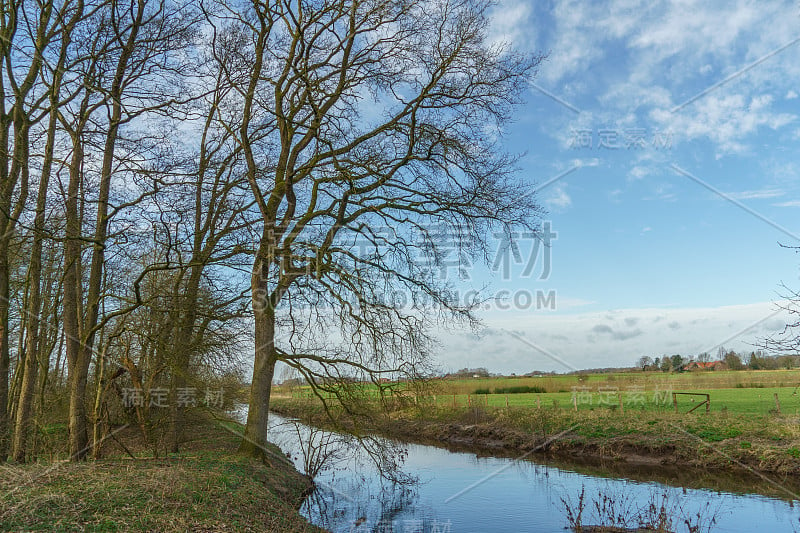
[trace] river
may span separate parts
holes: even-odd
[[[607,511],[613,504],[616,514],[634,516],[634,511],[655,503],[658,509],[663,502],[673,519],[674,531],[686,531],[685,517],[696,523],[700,514],[701,531],[726,532],[800,532],[800,510],[793,505],[790,495],[785,499],[728,491],[678,487],[626,477],[600,477],[557,466],[516,458],[480,457],[473,453],[452,452],[438,447],[413,444],[404,445],[402,472],[417,481],[402,486],[384,480],[370,457],[358,448],[349,436],[326,432],[271,414],[270,440],[286,451],[301,471],[325,464],[315,478],[319,488],[304,502],[301,513],[313,523],[335,532],[452,533],[481,532],[563,532],[568,525],[564,499],[576,510],[579,493],[585,491],[584,525],[597,522],[594,502],[603,503],[600,493],[611,497],[604,502]],[[307,447],[310,438],[317,443],[327,442],[327,460],[319,460],[321,447]]]

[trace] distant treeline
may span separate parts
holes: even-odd
[[[488,388],[479,388],[475,390],[474,394],[506,394],[529,393],[544,393],[546,392],[545,388],[536,386],[513,386],[511,387],[498,387],[491,390]]]
[[[732,350],[728,351],[720,347],[716,358],[712,358],[708,351],[694,356],[685,357],[678,354],[670,356],[666,355],[653,358],[646,356],[640,357],[635,368],[644,371],[660,371],[667,372],[699,369],[714,370],[767,370],[790,369],[800,367],[800,355],[767,355],[760,350],[747,353],[738,353]]]

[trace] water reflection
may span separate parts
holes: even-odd
[[[301,511],[310,521],[334,532],[384,532],[443,533],[521,531],[563,531],[568,524],[563,500],[574,501],[584,489],[587,503],[585,525],[591,522],[592,498],[597,499],[599,494],[611,495],[617,507],[644,508],[665,494],[674,512],[692,517],[701,512],[707,523],[712,517],[716,519],[712,532],[764,531],[800,531],[797,511],[789,502],[767,497],[699,489],[674,488],[662,484],[622,478],[602,478],[544,464],[449,451],[430,446],[408,445],[402,464],[402,471],[416,479],[416,483],[394,483],[381,476],[373,457],[358,448],[350,436],[325,433],[271,414],[271,440],[287,452],[302,471],[311,448],[303,440],[329,444],[337,449],[326,452],[331,459],[317,470],[318,489],[306,500]],[[686,531],[685,526],[676,515],[676,531]]]

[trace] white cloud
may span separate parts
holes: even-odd
[[[793,200],[789,201],[771,204],[774,206],[779,207],[800,207],[800,200]]]
[[[639,180],[650,174],[652,174],[653,170],[651,167],[647,167],[639,165],[635,165],[629,172],[630,179],[635,180]]]
[[[532,33],[536,25],[531,20],[532,10],[531,5],[524,0],[501,0],[494,8],[490,16],[490,22],[487,34],[487,39],[491,45],[508,45],[519,50],[533,51],[537,39]]]
[[[547,47],[551,49],[549,60],[541,69],[542,78],[549,84],[560,85],[565,76],[584,70],[594,61],[599,59],[603,54],[593,41],[593,36],[597,35],[587,27],[583,14],[587,11],[586,6],[573,5],[567,0],[559,3],[554,9],[556,40]]]
[[[759,190],[755,190],[736,192],[729,192],[725,194],[732,199],[740,200],[753,199],[762,199],[779,197],[784,195],[785,191],[778,189],[763,189]]]
[[[680,133],[683,141],[707,138],[716,144],[723,153],[740,152],[746,149],[745,140],[763,127],[776,130],[794,121],[797,116],[786,113],[774,112],[770,109],[772,97],[768,95],[758,95],[748,98],[742,94],[727,95],[723,94],[710,94],[692,104],[691,112],[682,112],[674,113],[666,109],[654,109],[651,113],[652,119],[662,128]]]
[[[581,168],[586,167],[594,167],[599,166],[600,162],[599,158],[589,158],[587,159],[574,159],[571,161],[571,165],[577,167]]]
[[[542,48],[551,50],[549,61],[541,68],[541,78],[549,90],[587,111],[594,111],[597,121],[674,131],[681,136],[675,140],[689,142],[705,137],[717,146],[719,156],[747,151],[754,142],[754,135],[764,128],[777,130],[796,120],[796,115],[773,108],[773,99],[797,93],[789,86],[800,74],[800,44],[784,47],[796,37],[796,13],[784,3],[772,2],[753,4],[745,0],[715,1],[686,0],[668,3],[651,3],[635,0],[583,3],[572,0],[557,0],[552,10],[552,30],[541,33],[546,39]],[[675,113],[668,111],[730,77],[735,77]],[[598,112],[584,101],[599,102],[602,106]],[[565,120],[574,122],[574,117],[566,115]],[[772,53],[768,60],[758,61]]]
[[[798,93],[795,91],[790,89],[786,94],[784,98],[788,100],[795,99],[798,97]]]
[[[557,210],[562,210],[572,205],[571,197],[566,193],[566,182],[555,186],[549,197],[545,199],[545,203],[550,209]]]

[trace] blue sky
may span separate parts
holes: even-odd
[[[521,50],[548,53],[514,122],[505,133],[505,142],[511,151],[522,152],[521,176],[538,186],[538,197],[557,236],[550,250],[551,270],[542,281],[542,249],[532,276],[521,275],[532,248],[524,241],[509,278],[474,269],[473,282],[492,281],[492,290],[556,292],[556,309],[489,308],[481,313],[486,329],[478,336],[462,332],[443,332],[440,365],[446,369],[483,365],[495,371],[520,372],[632,364],[640,355],[692,354],[721,345],[741,350],[785,324],[785,316],[774,311],[781,282],[800,290],[800,256],[778,245],[800,245],[800,6],[795,2],[592,2],[504,0],[495,9],[490,35],[494,41],[508,41]]]

